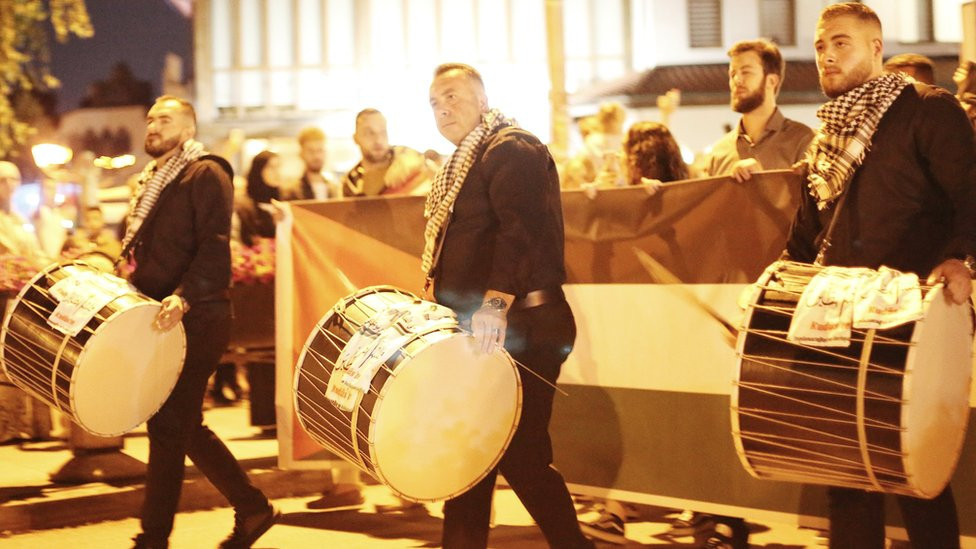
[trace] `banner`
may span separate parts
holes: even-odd
[[[800,178],[785,170],[758,174],[743,184],[725,177],[667,183],[653,196],[641,188],[607,189],[590,198],[581,191],[562,192],[568,281],[565,289],[579,329],[575,346],[558,381],[569,397],[557,395],[551,427],[557,465],[575,492],[734,515],[822,525],[827,506],[822,487],[752,479],[740,465],[730,435],[729,400],[736,361],[735,341],[740,312],[739,294],[780,256],[802,190]],[[294,416],[292,381],[296,363],[309,333],[339,299],[366,285],[392,285],[420,295],[424,279],[419,260],[423,247],[422,196],[291,203],[291,230],[279,230],[277,277],[278,393],[280,460],[282,467],[317,468],[335,465],[330,454],[305,435]],[[954,485],[965,535],[976,536],[976,437],[971,429]],[[900,513],[890,512],[889,522],[896,525]]]

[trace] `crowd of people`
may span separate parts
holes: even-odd
[[[816,131],[783,115],[777,104],[786,65],[775,43],[760,39],[738,42],[728,50],[730,107],[741,116],[737,124],[694,163],[685,162],[677,139],[663,122],[637,121],[624,130],[628,112],[616,102],[579,121],[583,149],[559,166],[544,143],[489,103],[485,83],[475,67],[453,62],[436,68],[428,94],[437,130],[456,148],[441,164],[426,154],[388,142],[386,116],[371,107],[356,114],[353,138],[362,156],[339,180],[325,172],[325,134],[311,127],[296,136],[305,170],[297,184],[285,184],[279,153],[266,149],[253,157],[244,177],[235,177],[229,163],[197,143],[194,106],[179,97],[161,96],[148,112],[144,149],[153,159],[141,172],[125,223],[118,235],[106,229],[99,208],[86,208],[80,228],[70,235],[44,230],[58,214],[49,199],[42,200],[34,232],[11,211],[10,200],[21,178],[14,164],[0,161],[0,252],[19,254],[40,265],[58,255],[103,259],[109,272],[116,263],[128,264],[127,277],[140,291],[162,303],[156,324],[165,331],[182,322],[187,335],[187,359],[174,392],[148,424],[150,451],[145,497],[136,547],[166,547],[178,504],[185,457],[189,457],[235,508],[237,521],[223,547],[248,547],[279,519],[279,511],[251,482],[221,440],[202,423],[202,407],[211,374],[218,371],[213,397],[241,398],[234,371],[218,363],[229,339],[230,238],[248,245],[274,235],[278,200],[426,195],[423,264],[431,299],[451,308],[485,352],[503,348],[537,376],[524,376],[521,421],[498,466],[468,491],[445,502],[442,542],[447,549],[487,547],[492,493],[498,472],[502,473],[553,548],[594,547],[593,538],[622,544],[633,509],[620,502],[606,501],[599,519],[581,524],[563,478],[555,468],[548,429],[556,380],[576,337],[574,315],[561,289],[566,280],[560,190],[583,189],[591,198],[602,189],[641,185],[654,194],[674,180],[726,176],[743,183],[764,170],[792,169],[803,177],[802,203],[791,228],[784,256],[799,261],[841,266],[889,266],[945,282],[952,301],[968,301],[976,258],[976,164],[972,121],[976,103],[974,64],[963,64],[953,77],[958,87],[955,95],[933,85],[932,62],[921,55],[898,55],[883,63],[883,39],[880,18],[863,3],[840,3],[824,8],[817,23],[815,48],[820,84],[829,101],[817,111],[823,125]],[[837,548],[879,549],[885,546],[882,494],[832,486],[829,491],[830,545]],[[959,547],[959,526],[951,487],[933,499],[897,497],[910,538],[917,547]],[[673,525],[673,535],[699,534],[707,548],[748,548],[749,530],[741,517],[705,515],[689,508]],[[350,501],[362,499],[355,476],[326,488],[326,504],[335,503],[338,486],[352,486]]]

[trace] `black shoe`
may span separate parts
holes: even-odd
[[[235,524],[232,533],[218,546],[222,549],[247,549],[280,519],[281,515],[280,511],[271,504],[267,509],[246,516],[239,512],[235,512]]]
[[[744,525],[731,525],[719,522],[715,524],[715,528],[708,537],[703,546],[706,549],[748,549],[748,531]]]
[[[168,540],[151,540],[144,534],[140,534],[133,538],[134,544],[132,549],[168,549]]]
[[[624,520],[616,515],[608,512],[604,512],[594,521],[587,523],[581,523],[580,527],[584,535],[592,539],[596,539],[620,545],[626,544],[625,529]]]

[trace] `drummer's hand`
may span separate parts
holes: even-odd
[[[497,348],[504,347],[507,323],[507,313],[515,296],[489,290],[485,295],[482,307],[473,314],[471,321],[471,329],[481,351],[486,354],[492,352]]]
[[[162,300],[160,310],[156,317],[155,322],[156,327],[163,331],[168,331],[181,321],[185,313],[184,302],[180,296],[174,295],[170,295]]]
[[[929,276],[927,281],[930,285],[944,280],[947,296],[952,302],[959,304],[965,303],[972,293],[972,281],[970,271],[962,261],[958,259],[947,259],[936,267]]]

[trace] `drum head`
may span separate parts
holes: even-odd
[[[151,417],[163,404],[173,389],[182,368],[185,352],[185,336],[182,323],[165,332],[154,327],[154,320],[161,306],[154,303],[145,303],[119,312],[108,318],[96,331],[86,344],[72,375],[71,398],[77,422],[90,433],[101,436],[116,436],[131,430]]]
[[[942,286],[936,286],[925,296],[925,317],[917,322],[913,336],[914,345],[907,358],[906,376],[902,414],[904,461],[909,483],[920,497],[935,497],[942,491],[952,475],[961,452],[969,417],[969,403],[973,336],[969,305],[954,304],[947,301]]]
[[[417,501],[436,501],[459,495],[481,480],[497,464],[514,434],[521,408],[521,385],[517,370],[505,352],[482,354],[477,351],[474,337],[462,334],[454,334],[444,340],[426,348],[404,363],[395,371],[395,383],[387,382],[374,409],[370,438],[372,457],[381,480],[402,497]]]

